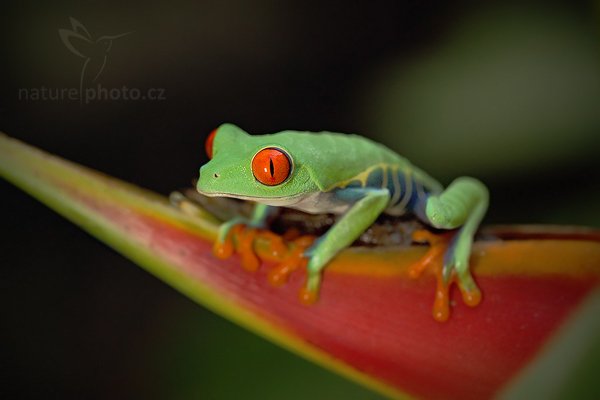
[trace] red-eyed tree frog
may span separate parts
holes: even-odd
[[[443,279],[447,283],[454,275],[462,291],[479,298],[479,290],[470,273],[469,262],[474,235],[488,207],[488,191],[485,185],[473,178],[461,177],[455,180],[445,189],[437,181],[402,157],[386,147],[361,136],[327,132],[318,133],[291,131],[260,135],[250,135],[235,125],[223,124],[212,132],[205,144],[210,161],[201,167],[197,190],[205,196],[223,196],[256,202],[252,218],[237,217],[221,225],[217,240],[223,243],[234,226],[241,224],[255,228],[264,228],[268,217],[275,207],[289,207],[309,213],[333,213],[341,216],[336,223],[306,250],[307,270],[306,292],[317,294],[321,283],[322,271],[339,252],[350,245],[383,213],[395,216],[410,212],[427,225],[444,230],[456,230],[444,256]]]

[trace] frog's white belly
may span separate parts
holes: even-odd
[[[318,192],[292,198],[270,199],[261,199],[259,202],[272,206],[292,208],[305,212],[313,214],[322,214],[326,213],[341,214],[345,213],[350,208],[351,204],[336,197],[333,192]]]

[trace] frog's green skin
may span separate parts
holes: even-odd
[[[197,191],[207,196],[225,196],[258,202],[251,220],[236,218],[222,225],[218,240],[224,241],[230,229],[237,224],[244,223],[254,227],[263,227],[267,217],[275,206],[289,207],[312,213],[332,213],[344,215],[304,254],[309,258],[307,289],[314,292],[319,288],[322,270],[335,255],[353,242],[383,213],[397,216],[410,211],[426,224],[439,229],[459,229],[444,257],[444,277],[447,282],[454,269],[457,273],[461,286],[468,291],[477,289],[469,271],[468,263],[474,234],[488,207],[488,191],[482,183],[474,178],[462,177],[455,180],[444,190],[439,183],[405,159],[384,146],[360,136],[325,132],[315,133],[291,131],[251,136],[233,124],[223,124],[218,128],[213,145],[213,158],[201,168]],[[255,179],[250,165],[256,152],[269,147],[279,148],[289,155],[293,166],[289,177],[281,184],[267,187]]]

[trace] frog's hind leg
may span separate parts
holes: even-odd
[[[457,178],[445,191],[438,195],[431,195],[421,200],[421,209],[420,216],[430,225],[439,229],[453,229],[460,228],[451,240],[445,252],[442,272],[443,286],[448,287],[454,271],[458,280],[458,284],[466,304],[473,306],[479,303],[481,296],[480,292],[470,272],[469,263],[473,238],[478,227],[487,209],[488,203],[488,192],[486,187],[476,179],[465,177]]]
[[[468,305],[475,306],[480,302],[481,294],[470,272],[469,263],[473,239],[477,226],[472,229],[465,224],[455,235],[452,239],[445,253],[444,258],[442,274],[444,283],[447,284],[451,280],[452,272],[455,269],[464,302]]]

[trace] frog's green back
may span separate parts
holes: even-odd
[[[439,183],[417,168],[413,166],[405,159],[384,146],[361,136],[327,132],[313,133],[309,132],[287,131],[273,134],[251,135],[232,124],[223,124],[217,129],[212,146],[212,159],[201,168],[198,184],[198,190],[205,195],[237,197],[236,198],[269,201],[274,204],[274,199],[279,199],[277,204],[289,203],[316,192],[325,192],[358,184],[363,187],[383,188],[391,180],[416,183],[428,191],[437,192],[441,190]],[[288,153],[293,164],[292,173],[281,185],[265,185],[257,181],[252,170],[252,159],[260,150],[269,147],[279,148]]]
[[[296,168],[306,168],[317,185],[322,191],[327,191],[361,177],[365,178],[365,173],[382,165],[395,167],[405,172],[410,172],[427,187],[437,190],[438,183],[422,171],[415,167],[408,161],[383,145],[363,137],[355,135],[327,132],[320,132],[316,133],[292,131],[284,131],[276,134],[258,136],[289,151],[293,158]]]

